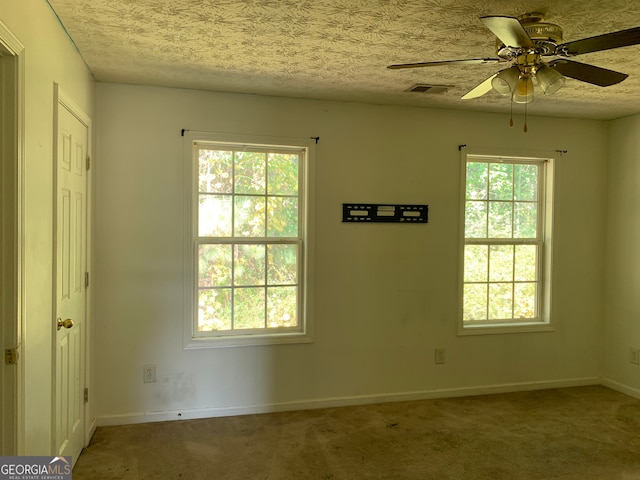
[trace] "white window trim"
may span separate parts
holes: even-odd
[[[553,268],[552,264],[553,256],[553,217],[554,207],[553,198],[555,186],[555,166],[557,159],[558,152],[521,150],[513,151],[503,151],[499,149],[478,149],[466,147],[461,150],[460,160],[461,170],[459,241],[458,296],[458,335],[473,335],[542,332],[555,331],[552,309]],[[466,165],[468,156],[512,160],[545,160],[544,167],[544,190],[541,194],[541,200],[543,205],[542,224],[543,249],[540,264],[542,271],[542,291],[538,306],[541,310],[540,321],[498,322],[490,324],[466,325],[463,319],[465,219],[466,183]]]
[[[243,346],[253,346],[277,344],[308,343],[313,341],[313,304],[311,292],[313,292],[314,222],[313,218],[315,193],[312,180],[315,176],[316,141],[312,138],[280,137],[245,134],[220,134],[208,132],[197,132],[184,130],[184,137],[184,267],[184,299],[183,344],[185,349],[192,349]],[[300,311],[302,325],[301,330],[269,333],[251,333],[234,335],[206,336],[196,335],[194,331],[196,311],[196,294],[195,269],[197,254],[195,250],[197,219],[195,183],[194,179],[197,171],[193,156],[194,145],[198,142],[226,143],[245,146],[274,147],[298,147],[306,149],[306,155],[300,195],[299,199],[301,207],[305,212],[301,224],[303,243],[300,269],[301,299]]]

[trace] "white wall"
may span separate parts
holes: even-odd
[[[58,82],[63,90],[92,117],[94,112],[95,83],[87,67],[44,0],[0,0],[0,20],[18,39],[24,46],[25,74],[25,109],[24,230],[24,258],[25,262],[24,285],[25,304],[22,360],[25,374],[25,430],[23,455],[47,455],[52,453],[52,350],[54,314],[52,310],[52,226],[53,117],[54,82]]]
[[[630,348],[640,349],[640,266],[640,164],[640,114],[611,122],[609,132],[608,207],[607,214],[606,282],[605,363],[604,376],[612,385],[640,398],[640,366],[630,363]]]
[[[97,89],[98,120],[97,124],[95,265],[94,274],[97,397],[102,424],[193,416],[259,410],[275,404],[280,408],[363,401],[475,391],[489,391],[484,387],[524,384],[528,387],[597,381],[601,373],[607,129],[604,122],[529,117],[529,133],[523,134],[521,116],[510,129],[507,116],[499,115],[214,93],[99,83]],[[313,344],[190,350],[182,348],[183,291],[182,287],[183,247],[182,128],[203,131],[307,137],[319,136],[316,177],[314,306],[315,340]],[[556,332],[457,337],[456,333],[459,200],[459,144],[500,149],[569,150],[556,164],[554,313]],[[429,225],[361,225],[340,223],[342,202],[429,203]],[[142,384],[142,364],[157,363],[158,384]],[[447,348],[447,364],[433,365],[435,347]]]

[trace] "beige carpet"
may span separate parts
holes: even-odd
[[[580,387],[449,399],[441,399],[338,408],[100,428],[79,459],[73,473],[74,480],[132,479],[175,479],[242,480],[319,479],[522,480],[550,479],[567,480],[640,480],[640,401],[603,387]]]

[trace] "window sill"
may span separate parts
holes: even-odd
[[[521,333],[548,332],[556,331],[554,327],[548,323],[534,322],[536,323],[500,324],[489,324],[469,326],[470,325],[458,327],[458,336],[475,335],[500,334]]]
[[[312,336],[308,333],[295,332],[295,333],[268,334],[262,335],[257,334],[213,337],[193,337],[185,339],[184,349],[220,348],[225,347],[258,346],[285,344],[300,344],[313,342]]]

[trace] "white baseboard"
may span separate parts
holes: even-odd
[[[98,426],[107,426],[177,420],[207,418],[237,415],[254,414],[336,407],[440,398],[469,396],[511,392],[594,385],[602,384],[602,379],[598,377],[582,378],[548,381],[512,383],[483,386],[430,390],[410,392],[341,397],[306,400],[254,405],[225,406],[205,408],[167,411],[140,412],[118,415],[104,415],[99,417],[97,422]]]
[[[603,378],[601,381],[602,385],[638,399],[640,399],[640,389],[635,388],[618,382],[608,378]]]

